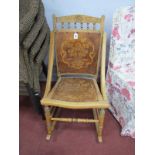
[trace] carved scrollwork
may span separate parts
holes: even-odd
[[[75,69],[87,68],[90,64],[92,64],[94,58],[96,53],[95,54],[94,47],[93,43],[89,40],[85,38],[84,39],[76,40],[68,40],[63,42],[61,48],[61,53],[60,53],[63,63],[67,64],[68,66],[69,67]]]
[[[56,99],[60,99],[60,98],[64,100],[65,101],[96,101],[97,99],[97,95],[95,87],[93,81],[88,79],[74,78],[65,78],[61,80],[54,92],[52,98]]]

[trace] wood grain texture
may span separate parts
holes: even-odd
[[[55,89],[50,93],[48,97],[52,99],[58,100],[60,99],[64,101],[82,102],[88,101],[86,102],[93,101],[98,101],[98,96],[95,85],[94,86],[94,81],[92,79],[78,78],[61,78],[61,79]]]
[[[41,103],[44,107],[48,134],[47,135],[47,140],[51,139],[51,134],[54,129],[56,121],[69,122],[95,123],[99,143],[102,142],[102,133],[103,125],[104,121],[105,109],[109,108],[109,105],[106,94],[105,77],[105,69],[106,47],[106,34],[104,31],[104,15],[100,18],[93,17],[82,15],[73,15],[71,16],[67,16],[59,17],[53,16],[53,32],[51,32],[50,50],[49,54],[48,75],[44,97],[42,98]],[[60,53],[56,56],[57,60],[57,63],[61,56],[62,58],[62,68],[66,65],[74,70],[83,68],[87,67],[91,64],[96,64],[90,67],[92,70],[94,66],[98,68],[93,72],[95,76],[90,77],[86,76],[93,74],[87,70],[85,70],[82,75],[82,72],[66,71],[66,75],[72,77],[64,77],[64,74],[58,74],[58,80],[55,86],[52,89],[51,86],[54,53],[60,51]],[[64,108],[71,109],[92,109],[93,111],[94,119],[70,118],[59,118],[58,115],[54,116],[54,107]],[[69,39],[69,42],[65,42],[70,36],[67,34],[71,34],[72,38],[74,32],[78,32],[80,35],[81,42]],[[96,80],[99,66],[101,66],[101,93]],[[98,52],[97,51],[102,53],[98,53],[96,59],[94,59],[94,52]],[[57,23],[61,23],[61,29],[57,29]],[[100,25],[100,29],[96,29],[97,22]],[[57,38],[57,34],[65,34],[65,37],[61,35]],[[62,47],[60,41],[64,37],[63,43]],[[84,29],[83,23],[86,23],[87,27]],[[92,41],[89,36],[94,36],[94,39]],[[71,23],[74,23],[74,28],[71,28]],[[77,23],[81,23],[80,27],[77,26]],[[90,24],[93,24],[93,28],[90,27]],[[50,112],[49,107],[53,107]],[[68,26],[64,27],[67,22]],[[101,61],[97,58],[101,57]],[[81,77],[76,76],[81,74]],[[74,77],[71,76],[74,74]],[[98,42],[95,40],[99,40]],[[57,45],[58,49],[56,47]]]
[[[104,100],[106,100],[108,103],[108,99],[106,93],[106,87],[105,76],[105,72],[106,58],[106,33],[104,33],[103,36],[102,49],[101,64],[101,75],[100,82],[101,92],[103,96]]]
[[[70,15],[72,16],[68,16],[54,17],[56,18],[56,22],[72,22],[75,23],[73,22],[87,23],[100,23],[101,22],[101,18],[92,17],[92,16],[78,15]]]
[[[61,77],[61,74],[90,74],[96,77],[97,77],[98,71],[98,63],[100,54],[101,38],[101,34],[99,33],[92,33],[84,32],[86,33],[80,32],[78,32],[78,39],[74,39],[74,33],[72,32],[56,32],[56,49],[57,65],[58,75],[59,73]]]
[[[72,109],[86,109],[101,108],[108,109],[109,107],[109,103],[108,105],[107,101],[96,101],[92,102],[94,101],[84,102],[73,102],[69,101],[57,100],[47,98],[43,98],[41,101],[41,104],[44,106],[48,105],[49,106],[54,106],[63,108]]]
[[[58,118],[54,117],[50,119],[53,121],[57,121],[66,122],[70,122],[83,123],[94,123],[99,122],[99,120],[93,119],[88,119],[74,118]]]
[[[51,32],[50,35],[50,49],[49,53],[48,68],[48,72],[46,86],[45,90],[44,97],[46,97],[51,89],[52,74],[53,67],[54,61],[54,32]]]
[[[81,32],[103,32],[104,28],[104,21],[105,17],[103,16],[101,16],[101,18],[94,17],[90,16],[82,15],[76,15],[66,16],[56,17],[54,14],[53,19],[54,23],[53,25],[55,33],[57,31],[72,31],[76,32],[77,30]],[[61,24],[61,28],[60,30],[57,26],[57,23]],[[99,24],[100,25],[99,29],[96,28],[96,24]],[[70,25],[73,23],[74,25],[72,29]],[[66,27],[64,27],[65,22],[68,26]],[[84,24],[87,24],[86,28],[84,28]],[[80,27],[77,26],[77,23],[80,24]],[[93,24],[93,27],[91,28],[90,24]]]

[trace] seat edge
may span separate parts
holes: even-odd
[[[63,108],[76,109],[87,109],[98,108],[102,108],[107,109],[111,106],[110,105],[108,102],[108,101],[103,100],[99,101],[95,101],[91,102],[93,101],[87,102],[89,101],[85,102],[73,102],[69,101],[55,100],[47,98],[43,98],[41,101],[41,104],[44,106],[54,106]]]

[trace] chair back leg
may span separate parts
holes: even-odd
[[[50,140],[51,136],[51,121],[50,112],[50,108],[48,106],[44,106],[45,117],[46,119],[47,133],[46,140]]]
[[[98,116],[99,120],[98,127],[98,132],[97,130],[98,134],[98,140],[101,144],[102,140],[102,136],[103,128],[104,123],[105,111],[104,109],[100,109],[98,110],[99,118]]]

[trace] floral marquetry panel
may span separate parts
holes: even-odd
[[[92,79],[78,78],[60,78],[50,94],[49,95],[50,98],[53,99],[65,101],[85,102],[90,101],[98,101],[104,99],[101,96],[99,89],[95,83],[96,81]]]
[[[61,74],[89,74],[96,75],[97,73],[98,64],[98,60],[100,52],[100,48],[101,34],[99,33],[94,33],[80,32],[76,33],[72,32],[57,32],[56,35],[56,49],[57,59],[58,73]]]

